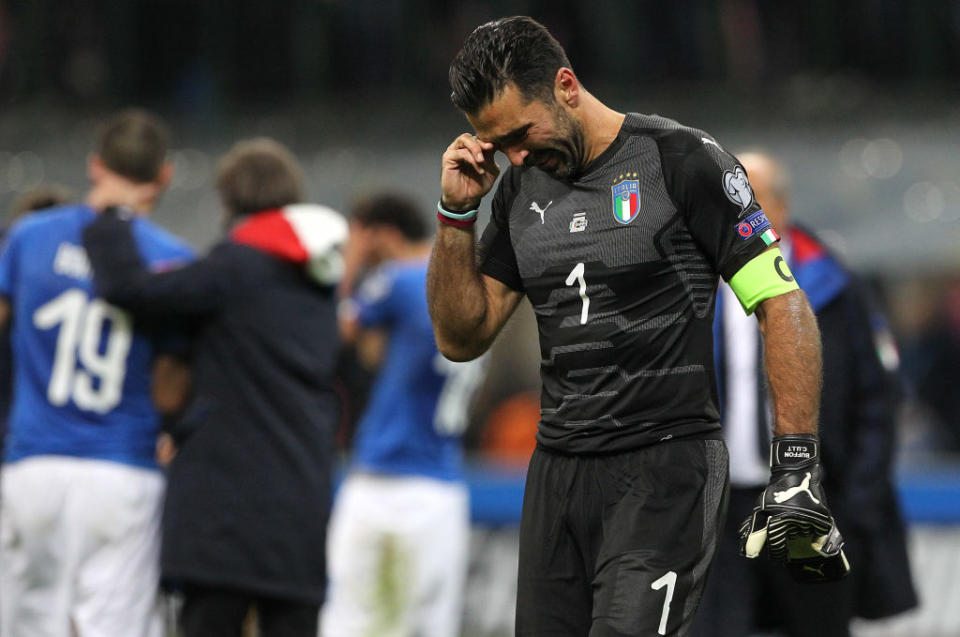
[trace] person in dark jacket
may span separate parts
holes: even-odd
[[[779,629],[789,636],[832,637],[848,635],[852,617],[873,619],[891,616],[914,607],[917,601],[910,574],[903,521],[890,477],[896,436],[895,418],[899,387],[895,373],[896,357],[883,316],[875,309],[864,287],[812,233],[789,222],[788,180],[784,167],[763,153],[745,153],[738,155],[748,174],[756,199],[782,236],[781,247],[790,269],[815,310],[823,344],[823,384],[819,422],[826,498],[844,532],[851,573],[839,582],[811,585],[794,582],[785,572],[759,560],[744,560],[738,553],[736,521],[748,514],[767,481],[769,420],[766,391],[761,380],[760,335],[752,324],[739,324],[743,314],[734,297],[721,288],[715,322],[715,346],[724,433],[730,452],[731,491],[730,513],[695,624],[694,636],[744,637],[764,629]]]
[[[302,204],[302,175],[294,157],[283,146],[269,139],[239,142],[221,161],[217,184],[226,212],[228,234],[206,257],[182,269],[150,274],[135,252],[128,223],[115,211],[108,211],[90,226],[84,237],[99,294],[139,316],[162,318],[193,333],[192,387],[182,413],[167,429],[177,450],[168,469],[168,489],[163,518],[161,569],[165,582],[176,584],[185,595],[180,621],[185,637],[239,636],[247,610],[256,606],[262,636],[316,636],[318,611],[325,594],[325,536],[331,496],[331,473],[338,402],[331,385],[338,348],[334,288],[343,269],[341,247],[347,236],[347,224],[339,214],[323,206]]]

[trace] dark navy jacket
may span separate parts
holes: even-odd
[[[325,586],[325,532],[330,504],[333,439],[339,411],[331,380],[338,348],[333,288],[316,284],[301,265],[265,245],[250,246],[232,236],[217,244],[205,258],[181,269],[153,275],[145,270],[131,240],[129,224],[106,212],[86,230],[85,241],[100,296],[136,314],[177,324],[193,333],[192,394],[182,416],[169,426],[180,450],[169,468],[162,537],[162,574],[167,581],[226,587],[279,598],[321,603]],[[269,243],[272,233],[267,223],[263,232],[246,233]]]

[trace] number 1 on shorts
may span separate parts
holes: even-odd
[[[676,572],[672,571],[668,571],[665,575],[655,581],[651,585],[651,589],[658,590],[666,586],[667,590],[659,627],[658,632],[661,635],[665,635],[670,609],[671,602],[674,592],[677,576]]]

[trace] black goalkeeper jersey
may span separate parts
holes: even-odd
[[[537,317],[541,352],[541,417],[537,437],[542,445],[565,452],[590,453],[627,450],[666,439],[719,429],[713,360],[712,322],[718,274],[728,280],[748,261],[763,252],[771,238],[765,216],[756,203],[742,167],[706,133],[658,116],[628,114],[616,140],[572,182],[560,181],[536,168],[512,167],[504,174],[492,203],[493,216],[480,241],[481,271],[528,296]]]

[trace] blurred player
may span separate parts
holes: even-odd
[[[823,443],[824,491],[847,539],[846,550],[854,567],[849,578],[813,587],[798,583],[770,562],[742,560],[738,555],[737,523],[749,513],[769,478],[769,419],[762,373],[761,336],[754,323],[744,315],[728,285],[721,285],[715,324],[724,433],[730,452],[731,482],[730,519],[722,536],[693,634],[701,636],[742,637],[773,627],[792,637],[849,635],[852,617],[880,618],[898,613],[917,605],[908,562],[904,528],[891,477],[895,445],[898,392],[894,378],[880,360],[878,344],[889,338],[883,331],[886,322],[871,307],[862,284],[812,234],[790,223],[789,179],[784,166],[766,154],[753,152],[740,154],[758,202],[784,238],[780,243],[786,259],[816,313],[823,343],[824,376],[819,429]]]
[[[56,184],[49,184],[29,189],[16,198],[11,207],[9,218],[10,225],[27,213],[65,204],[75,199],[74,193],[66,187]],[[0,458],[2,454],[6,432],[6,425],[10,404],[12,388],[12,351],[9,339],[9,321],[0,332]],[[0,230],[0,238],[4,237],[9,229],[9,226]]]
[[[303,175],[291,151],[271,139],[239,141],[220,162],[216,184],[226,212],[227,234],[205,257],[181,269],[150,274],[135,250],[129,222],[107,213],[86,229],[84,238],[98,288],[106,298],[142,317],[175,322],[195,332],[192,350],[192,388],[183,412],[166,427],[178,449],[168,469],[168,489],[163,511],[162,570],[163,579],[182,591],[184,599],[180,622],[184,637],[240,636],[244,617],[255,607],[262,637],[316,637],[319,608],[326,590],[325,535],[330,506],[334,427],[338,416],[332,380],[338,347],[334,291],[343,269],[341,249],[347,238],[347,221],[327,207],[303,204]]]
[[[166,264],[191,258],[189,248],[145,219],[173,173],[165,158],[168,137],[164,125],[148,112],[123,111],[106,122],[87,170],[93,185],[84,204],[57,207],[25,217],[10,230],[0,260],[0,320],[11,323],[15,385],[3,466],[0,523],[0,601],[0,633],[4,637],[90,635],[160,636],[161,625],[157,602],[159,519],[164,482],[153,458],[160,419],[151,404],[151,368],[162,360],[143,325],[95,294],[89,264],[81,240],[82,231],[106,206],[123,206],[133,212],[137,249],[148,264]]]
[[[689,630],[722,524],[727,483],[727,454],[719,429],[711,341],[712,315],[717,277],[730,280],[746,312],[755,312],[766,337],[766,369],[774,399],[774,474],[743,530],[744,553],[753,558],[763,553],[793,569],[809,566],[826,578],[843,576],[842,539],[821,497],[817,428],[820,381],[820,348],[815,317],[776,249],[777,237],[753,197],[742,166],[708,134],[662,117],[613,111],[582,87],[559,43],[537,21],[515,16],[480,25],[467,39],[449,68],[452,98],[476,131],[458,136],[443,152],[437,238],[428,274],[428,297],[439,349],[453,360],[470,360],[487,350],[525,294],[538,317],[543,388],[537,442],[527,475],[520,534],[516,635],[683,635]],[[511,162],[492,200],[492,217],[481,238],[479,260],[474,227],[480,202],[496,182],[498,150]]]
[[[430,247],[426,224],[411,201],[394,195],[380,195],[361,202],[353,212],[347,258],[347,273],[342,291],[349,296],[354,277],[361,269],[372,268],[356,295],[344,302],[340,326],[346,340],[357,342],[361,357],[373,362],[385,337],[386,352],[369,404],[359,424],[353,447],[353,463],[336,499],[329,536],[330,589],[321,624],[324,637],[380,636],[385,637],[448,637],[459,634],[468,552],[469,513],[467,488],[462,481],[461,435],[467,425],[467,408],[484,371],[480,362],[452,364],[439,354],[435,345],[426,302],[426,270]]]
[[[11,224],[28,213],[65,204],[76,199],[74,192],[65,186],[58,184],[44,184],[25,191],[18,196],[12,204],[9,219]]]

